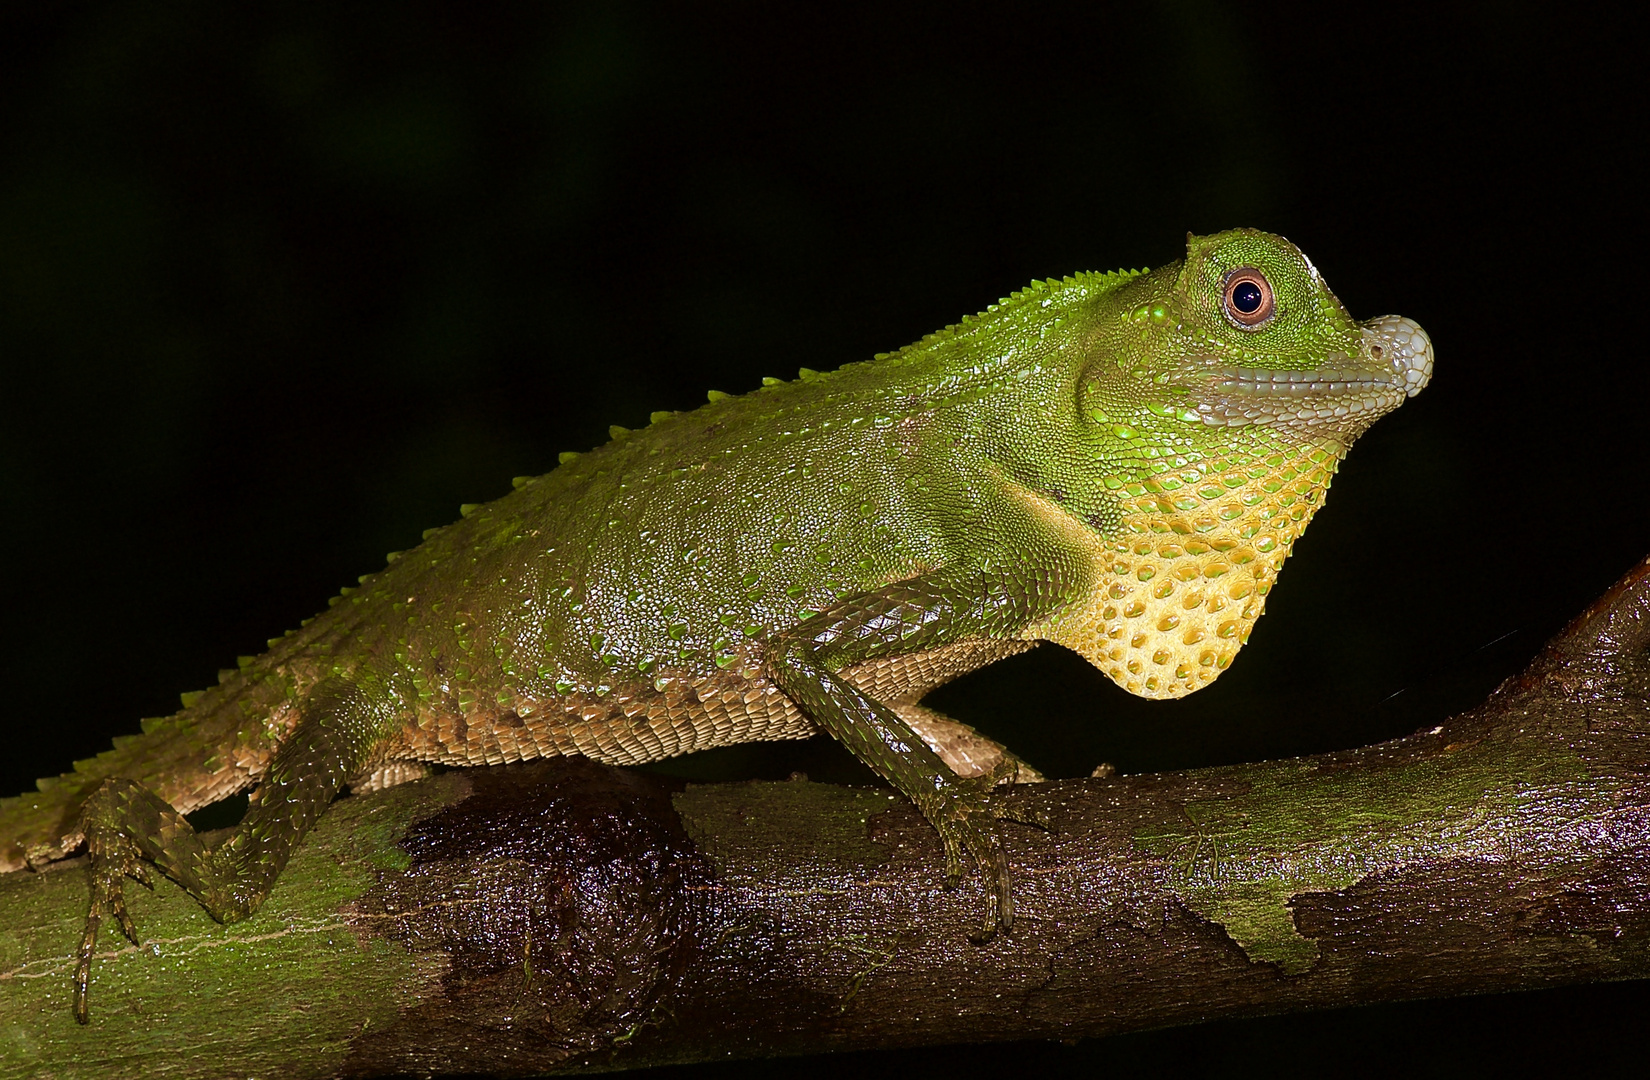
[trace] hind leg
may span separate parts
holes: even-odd
[[[901,703],[889,706],[959,777],[968,778],[987,775],[999,775],[998,783],[1040,783],[1046,779],[1040,772],[1020,759],[1005,747],[969,726],[919,704]]]
[[[243,821],[225,842],[213,850],[207,847],[181,813],[139,782],[121,778],[106,779],[85,803],[80,820],[91,862],[91,904],[79,952],[74,984],[74,1013],[81,1024],[88,1020],[87,993],[100,925],[112,918],[134,944],[141,943],[124,904],[123,885],[128,876],[148,886],[152,881],[151,865],[186,889],[218,922],[231,923],[246,918],[260,906],[302,838],[350,778],[355,777],[383,735],[383,717],[358,689],[340,680],[328,680],[309,694],[299,723],[279,747]]]

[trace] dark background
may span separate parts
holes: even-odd
[[[1053,775],[1081,775],[1104,759],[1131,773],[1310,753],[1399,736],[1473,704],[1650,547],[1650,498],[1646,498],[1643,44],[1581,6],[1226,4],[840,6],[296,4],[225,11],[205,3],[16,5],[0,14],[0,661],[5,690],[0,791],[12,794],[92,753],[300,620],[467,502],[486,500],[648,414],[898,347],[1039,277],[1176,259],[1185,234],[1253,224],[1295,239],[1357,316],[1404,313],[1429,329],[1439,354],[1434,385],[1359,443],[1233,671],[1186,702],[1141,703],[1052,647],[996,666],[938,694],[941,707],[997,735]],[[1128,1076],[1167,1069],[1478,1068],[1509,1049],[1523,1068],[1637,1060],[1650,992],[1640,983],[1222,1024],[1079,1044],[967,1048],[729,1067],[752,1076],[893,1064],[923,1074],[1082,1067]],[[818,740],[715,752],[668,766],[693,776],[866,779],[842,750]]]

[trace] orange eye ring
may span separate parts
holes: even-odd
[[[1240,330],[1255,330],[1264,325],[1275,313],[1274,292],[1265,275],[1257,268],[1245,266],[1228,272],[1223,282],[1222,303],[1223,311],[1228,321]]]

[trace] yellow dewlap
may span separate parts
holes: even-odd
[[[1056,642],[1078,652],[1130,693],[1156,699],[1180,697],[1216,679],[1246,641],[1289,550],[1320,505],[1345,448],[1328,439],[1295,451],[1251,458],[1211,460],[1157,475],[1123,494],[1121,533],[1109,539],[1068,518],[1067,536],[1081,528],[1093,557],[1094,580],[1088,594],[1052,619],[1028,628],[1023,637]],[[1065,513],[1052,503],[1038,507],[1044,513]]]

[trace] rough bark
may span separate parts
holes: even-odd
[[[221,928],[169,882],[131,899],[146,948],[105,939],[92,986],[93,1023],[79,1028],[69,1014],[69,979],[86,898],[84,874],[69,869],[0,877],[0,1075],[355,1075],[467,1071],[520,1074],[962,1041],[1086,1037],[1209,1019],[1650,975],[1650,560],[1638,567],[1477,709],[1407,738],[1348,752],[1185,773],[1064,781],[1016,788],[1007,796],[1048,816],[1049,831],[1007,826],[1020,906],[1013,932],[982,944],[969,940],[984,907],[977,882],[946,889],[935,834],[904,801],[886,792],[797,782],[687,786],[572,759],[461,772],[341,801],[324,818],[257,917]]]

